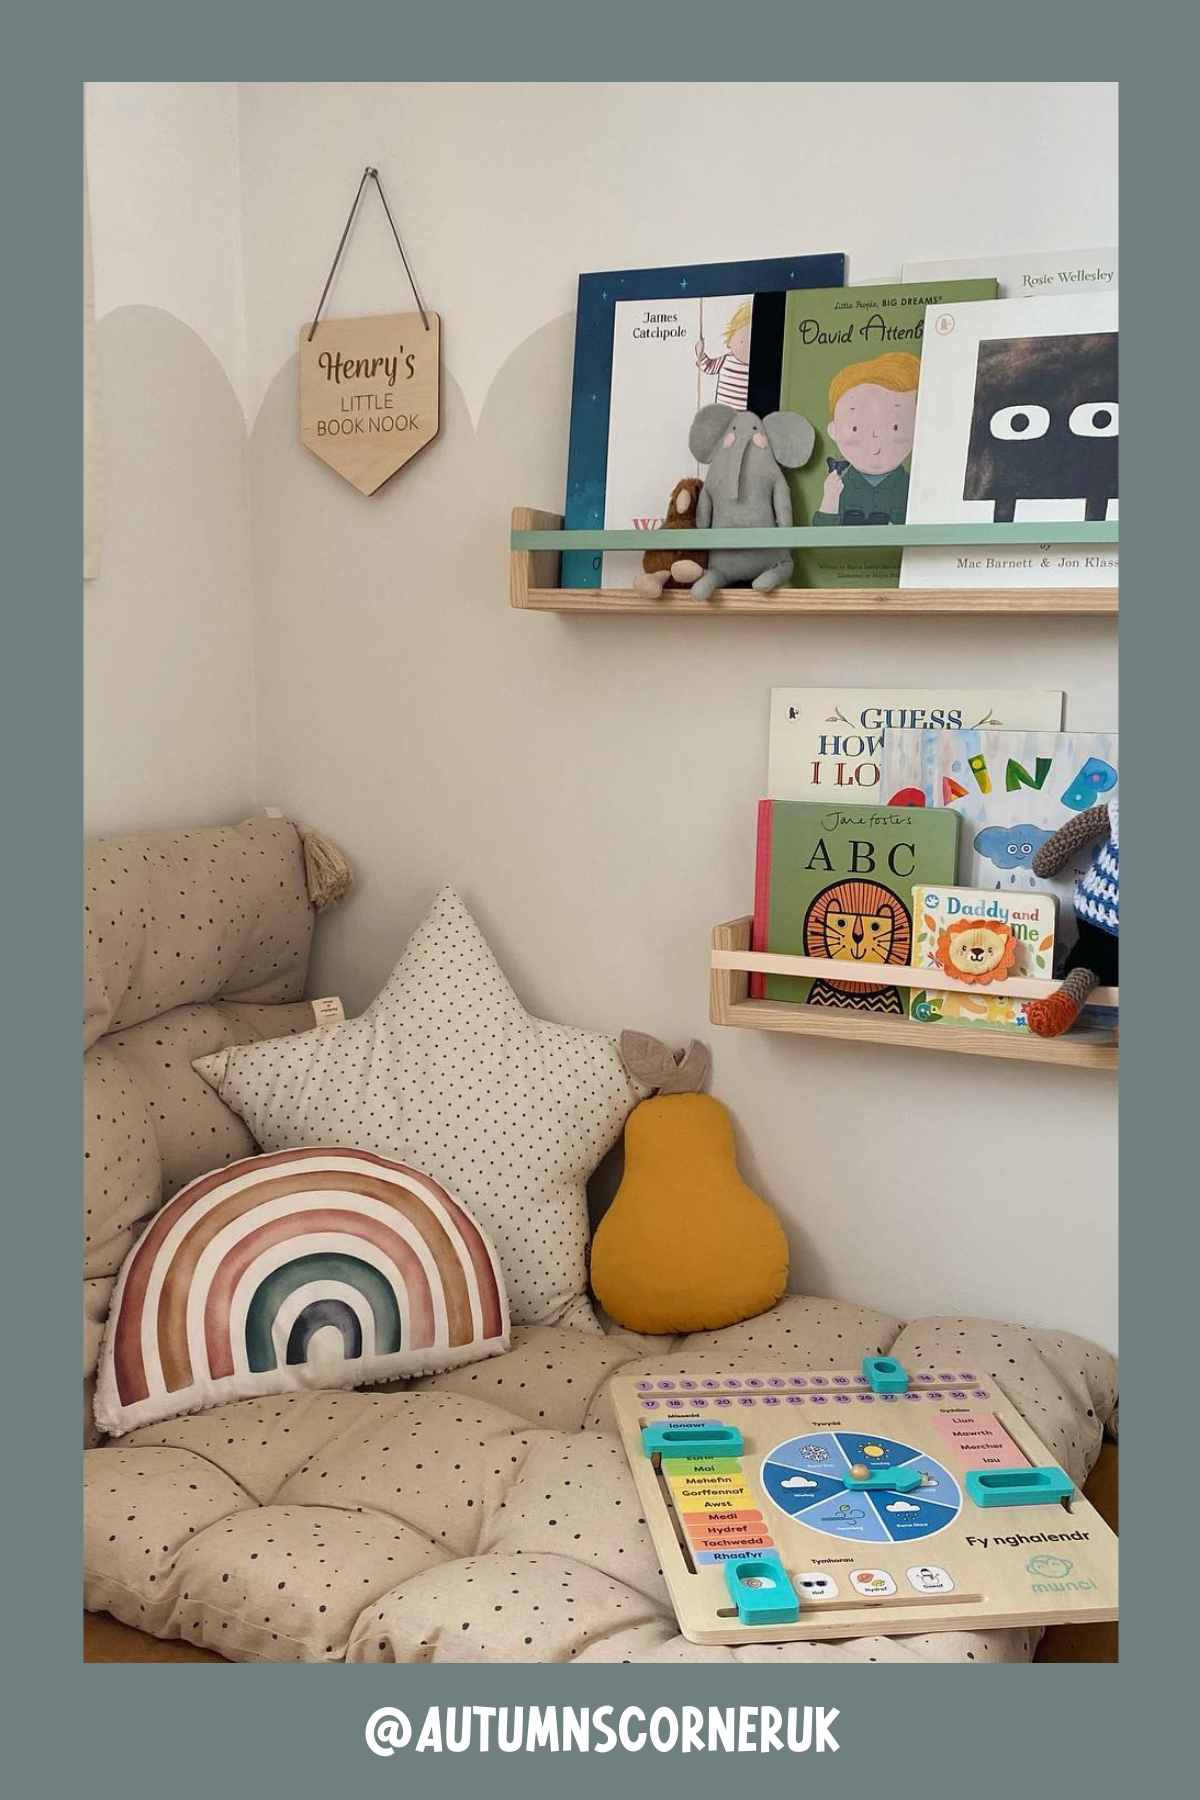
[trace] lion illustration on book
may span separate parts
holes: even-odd
[[[844,962],[907,965],[910,959],[912,935],[911,916],[895,894],[878,882],[852,879],[837,882],[816,895],[805,915],[803,935],[806,955]],[[905,1009],[901,991],[893,986],[869,986],[840,978],[820,977],[814,980],[806,1005],[903,1016]]]

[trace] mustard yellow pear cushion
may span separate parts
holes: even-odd
[[[720,1101],[698,1092],[662,1092],[636,1106],[625,1127],[625,1171],[615,1198],[596,1231],[591,1254],[591,1282],[597,1298],[614,1320],[628,1329],[649,1334],[675,1334],[717,1329],[751,1318],[773,1306],[785,1291],[789,1258],[786,1238],[775,1212],[742,1180],[737,1166],[731,1120]],[[632,1061],[622,1040],[627,1066]]]

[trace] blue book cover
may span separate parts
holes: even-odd
[[[777,304],[756,308],[757,296],[777,295],[796,288],[842,286],[845,255],[832,254],[584,274],[579,281],[565,521],[567,529],[656,527],[674,484],[684,475],[700,473],[690,456],[686,439],[691,419],[700,406],[716,400],[767,411],[777,406],[781,315]],[[563,555],[561,583],[564,587],[628,586],[641,563],[638,554],[568,551]]]

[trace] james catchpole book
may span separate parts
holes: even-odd
[[[789,288],[839,287],[844,279],[845,256],[833,253],[587,274],[579,278],[565,519],[566,528],[656,529],[673,487],[683,476],[703,474],[688,450],[688,429],[698,408],[713,401],[770,412],[778,405],[783,310],[777,299],[760,305],[760,296],[782,296]],[[629,586],[641,563],[637,552],[567,551],[562,560],[563,587]]]
[[[913,940],[911,900],[914,883],[954,882],[959,821],[953,813],[936,807],[914,808],[764,800],[759,804],[753,949],[828,959],[844,965],[849,978],[857,965],[910,964]],[[811,978],[770,975],[751,978],[753,996],[823,1007],[903,1017],[907,1010],[907,991],[897,986],[865,985],[839,975]]]

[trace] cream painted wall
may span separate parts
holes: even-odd
[[[713,1030],[705,1017],[708,930],[750,903],[754,804],[764,783],[767,691],[774,682],[965,680],[984,662],[995,682],[1061,684],[1077,728],[1115,723],[1116,639],[1107,622],[945,625],[937,621],[626,621],[514,615],[506,606],[506,535],[511,504],[562,505],[575,275],[583,268],[845,248],[854,278],[897,277],[902,258],[1115,242],[1116,90],[1105,85],[691,88],[675,102],[644,86],[249,85],[240,92],[255,550],[260,791],[340,837],[362,875],[358,897],[324,931],[317,981],[358,1007],[374,992],[438,883],[452,880],[466,892],[527,1004],[556,1018],[713,1041],[716,1091],[735,1112],[745,1169],[788,1219],[795,1289],[855,1297],[906,1314],[970,1311],[1074,1328],[1116,1345],[1115,1089],[1088,1075]],[[427,301],[444,315],[444,433],[376,498],[363,500],[298,443],[294,340],[318,293],[355,181],[368,160],[380,167]],[[407,307],[403,271],[372,195],[330,302],[335,315]]]
[[[255,790],[249,518],[244,390],[246,369],[236,88],[233,84],[93,83],[87,91],[87,132],[101,390],[103,525],[100,576],[84,584],[85,706],[85,828],[94,833],[235,818],[251,809]]]
[[[153,306],[175,315],[201,337],[225,372],[240,401],[246,398],[246,338],[238,123],[239,101],[237,83],[93,82],[86,87],[86,111],[93,233],[96,246],[95,289],[98,318],[125,305]]]
[[[1063,685],[1074,727],[1110,726],[1116,719],[1116,635],[1105,621],[954,627],[932,621],[558,619],[507,609],[507,515],[512,504],[562,505],[575,279],[579,269],[825,249],[845,249],[854,279],[895,278],[903,258],[1115,242],[1116,87],[1078,84],[843,87],[805,83],[664,93],[641,85],[244,84],[237,94],[235,171],[227,94],[89,97],[98,303],[174,311],[205,343],[249,416],[256,685],[244,653],[223,692],[193,660],[244,646],[246,603],[235,560],[210,579],[203,552],[212,532],[163,531],[135,484],[128,501],[135,567],[107,618],[88,590],[89,807],[103,825],[162,817],[233,817],[252,790],[337,836],[360,872],[358,895],[324,927],[315,981],[357,1008],[374,992],[439,882],[461,887],[528,1005],[555,1018],[713,1042],[715,1090],[735,1113],[744,1170],[788,1220],[795,1290],[855,1297],[905,1315],[970,1311],[1075,1329],[1116,1347],[1115,1088],[1086,1074],[714,1031],[705,1018],[708,930],[749,903],[754,811],[764,777],[767,690],[779,682],[964,680],[984,661],[995,681]],[[444,315],[443,435],[374,499],[362,499],[299,445],[294,354],[364,162],[381,169],[428,303]],[[403,273],[373,195],[329,304],[335,315],[407,307]],[[169,166],[203,189],[206,251],[179,238],[165,181],[132,206],[113,187],[177,132]],[[151,773],[162,725],[138,691],[141,676],[177,680],[188,754]],[[179,605],[131,682],[125,645],[155,619],[155,596]],[[240,208],[245,317],[228,317],[236,287]],[[208,495],[242,537],[234,494]],[[230,260],[226,289],[204,277],[218,252]],[[190,384],[173,409],[193,424]]]

